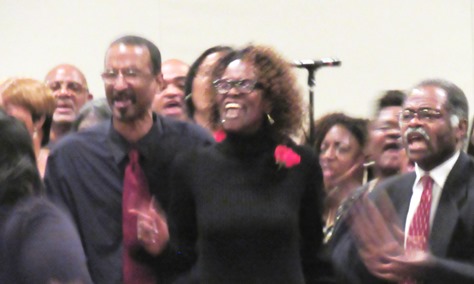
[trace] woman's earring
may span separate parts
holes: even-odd
[[[269,113],[266,114],[269,124],[272,125],[276,122],[274,120]]]
[[[184,100],[187,101],[191,99],[192,99],[192,93],[189,93],[189,94],[185,96]]]
[[[33,132],[33,136],[34,138],[37,137],[38,134],[37,127],[35,127]]]

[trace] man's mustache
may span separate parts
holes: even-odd
[[[416,133],[422,136],[426,141],[430,141],[430,137],[424,129],[425,128],[419,127],[409,127],[405,133],[404,136],[405,141],[407,141],[409,135],[415,133]]]

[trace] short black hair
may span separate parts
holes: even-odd
[[[193,82],[197,74],[198,70],[200,66],[206,58],[208,56],[214,53],[223,52],[227,53],[233,50],[230,46],[217,45],[207,49],[193,62],[190,68],[186,77],[185,84],[186,106],[187,104],[188,117],[193,118],[194,114],[195,108],[193,104],[191,96],[192,96],[192,90]]]
[[[401,107],[403,104],[406,97],[406,95],[403,91],[397,90],[388,90],[384,92],[383,92],[382,96],[377,100],[376,111],[376,116],[383,108],[390,107]]]
[[[119,38],[113,41],[109,46],[109,48],[114,45],[119,44],[131,45],[138,46],[146,46],[150,54],[152,71],[154,75],[161,73],[161,54],[157,46],[152,42],[142,37],[133,35],[127,35]]]

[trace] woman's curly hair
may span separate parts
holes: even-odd
[[[249,63],[255,68],[257,80],[263,87],[264,93],[264,98],[270,102],[271,110],[269,114],[274,121],[271,128],[276,139],[281,140],[286,138],[298,132],[302,126],[303,116],[303,105],[295,74],[291,71],[291,65],[271,47],[256,45],[250,45],[241,49],[233,51],[221,59],[217,64],[213,73],[213,81],[220,78],[229,64],[234,61],[239,59]],[[217,107],[217,103],[215,100],[214,105],[213,125],[219,124],[219,116]]]

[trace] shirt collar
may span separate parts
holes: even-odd
[[[112,118],[108,123],[108,138],[110,146],[111,151],[115,161],[118,165],[127,156],[132,146],[136,148],[142,157],[146,158],[153,157],[157,149],[157,141],[163,132],[161,123],[158,116],[153,112],[153,125],[148,133],[143,137],[139,141],[133,145],[126,140],[121,134],[117,132],[113,126]]]
[[[430,176],[437,185],[441,188],[443,188],[449,174],[459,157],[461,151],[457,151],[447,160],[438,166],[429,171]],[[415,171],[416,175],[415,184],[417,184],[420,180],[427,172],[423,170],[415,163]]]

